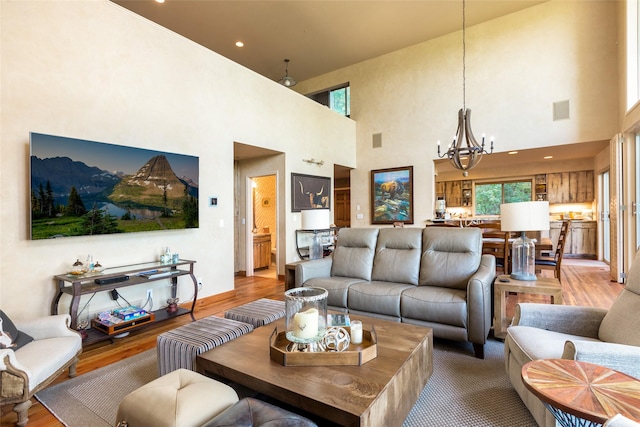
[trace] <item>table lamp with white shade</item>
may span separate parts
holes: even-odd
[[[548,201],[529,201],[525,202],[508,203],[500,205],[501,221],[501,230],[506,231],[521,232],[520,237],[515,240],[512,246],[512,267],[511,278],[518,280],[531,281],[536,280],[535,269],[535,246],[534,241],[526,236],[526,231],[536,231],[549,230],[549,205]]]

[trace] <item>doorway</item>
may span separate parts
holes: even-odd
[[[246,225],[251,228],[252,242],[253,275],[277,279],[277,176],[273,174],[264,176],[251,177],[251,192],[252,214],[251,223]]]
[[[601,191],[600,198],[602,208],[600,212],[600,236],[602,243],[602,260],[610,264],[610,249],[611,239],[609,203],[610,190],[609,187],[610,183],[609,176],[609,170],[601,174],[600,179],[601,183],[600,187]]]
[[[255,269],[256,273],[265,274],[267,270],[279,279],[284,278],[284,267],[284,253],[286,253],[286,228],[280,219],[284,208],[284,201],[281,195],[286,191],[282,177],[285,166],[285,153],[235,142],[234,147],[234,272],[235,276],[254,276],[254,245],[264,251],[263,262],[269,260],[269,268]],[[262,177],[272,177],[261,189],[258,178],[255,183],[252,178]],[[262,221],[263,216],[268,214],[276,218],[274,222]],[[254,197],[256,208],[256,215],[254,224]],[[259,234],[261,238],[254,239],[254,234]],[[275,180],[273,191],[269,188]],[[268,226],[268,234],[264,231]],[[254,192],[254,185],[258,187]]]

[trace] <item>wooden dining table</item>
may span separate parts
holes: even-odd
[[[534,241],[536,252],[548,252],[553,250],[553,244],[551,239],[547,237],[544,237],[538,240],[534,239]],[[483,237],[483,249],[499,249],[503,247],[504,243],[504,239],[495,237]],[[509,244],[512,245],[516,238],[509,238]]]

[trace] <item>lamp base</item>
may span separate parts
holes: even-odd
[[[532,239],[528,238],[524,232],[522,232],[520,237],[515,240],[512,247],[512,268],[510,277],[515,280],[528,281],[536,281],[535,268],[535,245]]]
[[[537,280],[537,276],[535,274],[523,273],[517,273],[513,274],[513,272],[510,276],[510,277],[515,280],[526,281],[533,281]]]

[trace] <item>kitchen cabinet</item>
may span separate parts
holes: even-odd
[[[271,262],[271,234],[257,234],[253,236],[253,251],[254,269],[268,268]]]
[[[461,190],[461,205],[466,207],[471,206],[472,196],[472,181],[470,180],[464,180],[462,181]]]
[[[462,181],[445,181],[445,198],[447,207],[457,207],[462,206]]]
[[[594,258],[596,257],[597,249],[596,247],[597,235],[596,223],[592,221],[590,222],[572,222],[570,233],[571,236],[570,241],[570,254],[583,257]]]
[[[547,174],[547,190],[549,203],[553,204],[564,203],[586,203],[594,201],[594,175],[593,171],[580,171],[576,172],[571,172],[553,173]]]
[[[435,189],[436,199],[445,197],[445,183],[444,181],[440,181],[435,183]]]
[[[572,257],[596,258],[597,254],[597,229],[595,221],[572,221],[565,245],[564,255]],[[553,252],[555,252],[562,222],[560,221],[552,221],[550,224],[550,235],[553,245]]]
[[[535,175],[535,192],[536,200],[541,201],[547,201],[547,178],[546,174]]]
[[[573,172],[569,173],[569,198],[571,203],[575,203],[592,202],[594,199],[594,178],[593,171],[581,171],[577,172]]]

